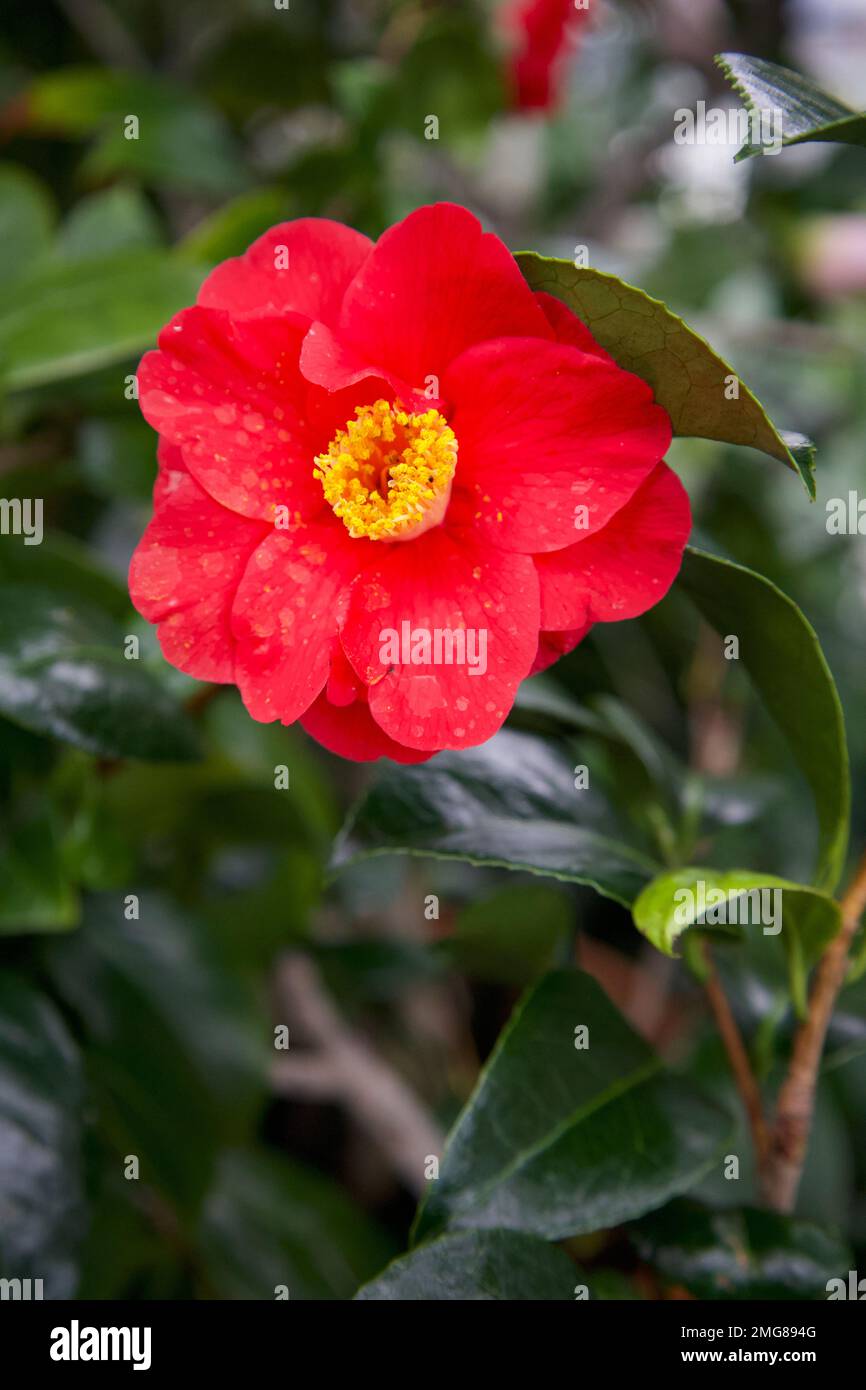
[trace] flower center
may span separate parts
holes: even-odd
[[[373,404],[358,407],[344,429],[337,432],[326,453],[316,456],[314,475],[321,481],[326,499],[353,537],[404,542],[441,523],[447,509],[457,458],[456,436],[440,412],[432,408],[419,415],[409,412],[401,404],[379,399]]]

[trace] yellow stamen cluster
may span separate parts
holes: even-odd
[[[356,408],[355,415],[330,443],[327,453],[316,456],[314,475],[321,481],[326,499],[352,536],[389,541],[410,539],[442,521],[448,502],[457,459],[457,439],[441,413],[434,408],[417,415],[408,411],[401,404],[379,399],[375,403]]]

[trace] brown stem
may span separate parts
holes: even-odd
[[[718,637],[708,624],[701,622],[699,629],[698,642],[688,678],[691,749],[691,764],[699,773],[725,776],[733,773],[739,761],[741,736],[739,725],[721,698],[726,666]],[[761,1095],[743,1039],[718,976],[708,942],[704,942],[704,987],[748,1119],[758,1171],[765,1162],[769,1143],[769,1133]]]
[[[731,1066],[735,1082],[747,1114],[759,1171],[763,1164],[767,1153],[769,1135],[761,1095],[743,1039],[720,981],[707,942],[704,952],[707,974],[704,982],[706,994]]]
[[[826,1034],[838,994],[845,978],[850,948],[861,917],[866,909],[866,856],[865,852],[841,901],[842,921],[841,929],[824,954],[817,968],[810,996],[807,1017],[796,1032],[787,1074],[779,1092],[767,1159],[762,1177],[762,1193],[767,1204],[779,1212],[790,1212],[794,1207],[809,1140],[819,1070]]]

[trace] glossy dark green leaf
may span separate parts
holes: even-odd
[[[77,1279],[76,1254],[84,1224],[81,1136],[84,1090],[79,1054],[57,1009],[23,977],[6,970],[0,973],[0,1229],[0,1278],[43,1280],[43,1297],[59,1299],[72,1297]]]
[[[628,904],[658,868],[649,856],[627,842],[603,799],[590,789],[575,790],[574,765],[579,761],[562,745],[506,729],[483,746],[456,753],[444,753],[417,767],[392,766],[386,769],[350,819],[335,848],[334,867],[374,854],[407,853],[524,870],[595,887],[599,892]]]
[[[77,602],[73,606],[49,591],[27,585],[5,585],[0,616],[0,712],[33,731],[50,735],[104,757],[128,757],[155,760],[185,760],[197,757],[198,745],[194,727],[155,677],[137,660],[124,658],[123,633],[104,615]]]
[[[643,722],[638,715],[613,696],[599,695],[581,703],[557,686],[552,678],[542,675],[530,679],[522,684],[515,699],[514,720],[520,726],[534,717],[552,721],[561,729],[572,729],[615,745],[630,754],[636,766],[630,769],[629,781],[635,784],[635,790],[644,796],[655,790],[666,798],[677,798],[686,772],[674,755]]]
[[[204,1207],[197,1241],[209,1289],[225,1299],[296,1300],[348,1299],[391,1253],[389,1243],[337,1185],[285,1158],[257,1150],[225,1152]]]
[[[527,251],[516,256],[521,270],[533,290],[549,292],[565,303],[590,329],[600,344],[615,358],[619,366],[638,375],[652,387],[656,401],[669,413],[675,435],[711,439],[756,448],[798,471],[811,498],[815,496],[813,444],[803,436],[778,430],[750,389],[704,339],[661,302],[612,275]],[[730,400],[730,382],[738,382],[738,397]]]
[[[796,604],[766,579],[751,570],[689,547],[676,585],[692,599],[705,619],[723,636],[734,635],[739,638],[739,657],[766,707],[788,741],[794,759],[812,790],[819,829],[818,860],[813,882],[818,889],[831,892],[840,878],[848,844],[850,805],[850,778],[844,717],[836,686],[816,633]]]
[[[511,727],[540,729],[549,733],[576,730],[610,746],[614,753],[611,765],[615,805],[631,798],[634,810],[647,829],[660,839],[659,830],[673,840],[677,832],[672,822],[687,816],[694,836],[702,823],[707,829],[748,824],[763,815],[772,800],[782,794],[777,780],[766,776],[712,776],[695,772],[665,744],[636,711],[608,693],[579,702],[546,674],[526,680],[518,690],[510,723]]]
[[[153,344],[159,330],[175,312],[194,301],[202,278],[202,272],[161,252],[142,250],[77,262],[60,262],[40,266],[0,291],[0,382],[10,391],[75,377],[129,359]],[[123,380],[118,379],[118,395],[123,391]]]
[[[851,1253],[839,1239],[810,1224],[771,1212],[748,1208],[713,1212],[689,1200],[680,1200],[642,1219],[631,1231],[641,1256],[669,1282],[685,1288],[699,1298],[713,1300],[740,1299],[826,1299],[828,1280],[846,1276],[852,1260]]]
[[[574,1286],[580,1282],[577,1270],[562,1250],[535,1237],[508,1230],[493,1230],[451,1233],[421,1246],[395,1261],[375,1279],[360,1290],[355,1298],[362,1301],[558,1301],[574,1299]]]
[[[770,131],[754,142],[749,138],[735,156],[737,162],[766,151],[770,132],[781,137],[779,143],[788,146],[813,141],[866,146],[866,113],[856,111],[829,95],[807,77],[773,62],[738,53],[723,53],[716,56],[716,63],[743,100],[747,110],[761,120],[762,113],[771,113],[762,118],[765,124],[770,120]],[[782,123],[774,128],[773,121]],[[760,124],[756,133],[762,133]]]
[[[595,981],[581,972],[561,971],[547,974],[515,1010],[448,1141],[438,1179],[431,1182],[416,1225],[422,1238],[442,1225],[479,1228],[502,1227],[556,1239],[593,1231],[636,1217],[688,1189],[712,1166],[731,1127],[729,1118],[686,1082],[662,1073],[657,1057],[623,1020]]]
[[[552,726],[559,730],[579,730],[583,761],[592,771],[593,784],[631,825],[663,863],[675,860],[678,828],[689,806],[689,824],[695,820],[698,785],[690,772],[634,712],[610,694],[599,694],[580,703],[555,686],[551,677],[540,676],[526,681],[518,692],[511,724],[518,727]]]

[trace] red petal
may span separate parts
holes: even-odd
[[[283,504],[307,517],[323,506],[322,488],[313,476],[314,450],[304,423],[308,408],[309,387],[297,370],[298,353],[305,327],[299,320],[266,318],[233,322],[225,312],[195,307],[179,313],[159,336],[160,351],[147,353],[138,371],[140,406],[147,420],[167,440],[181,448],[187,468],[210,495],[225,506],[245,516],[271,521],[276,504]]]
[[[562,550],[536,557],[542,596],[542,627],[556,629],[573,628],[585,623],[622,620],[639,616],[662,599],[678,573],[690,528],[689,498],[676,475],[664,464],[659,464],[631,501],[600,532]]]
[[[452,365],[445,377],[445,394],[455,402],[451,423],[458,439],[458,462],[449,520],[458,525],[471,524],[495,544],[509,550],[534,553],[558,549],[573,542],[578,531],[584,535],[600,530],[630,498],[663,456],[672,438],[669,416],[653,402],[651,388],[638,377],[567,345],[526,339],[502,339],[471,348]]]
[[[165,472],[188,472],[180,448],[161,437],[158,437],[157,448],[158,472],[154,487],[154,501],[158,499],[161,489],[168,482],[164,477]]]
[[[351,228],[327,219],[306,218],[277,225],[255,241],[241,257],[230,259],[218,266],[204,282],[196,302],[204,307],[227,310],[235,317],[257,314],[275,314],[291,311],[329,323],[336,320],[346,288],[372,249],[372,241]],[[288,262],[287,268],[277,268],[285,258]]]
[[[431,376],[441,376],[453,358],[474,343],[506,335],[551,337],[549,326],[507,247],[493,234],[483,232],[479,221],[463,207],[445,203],[420,208],[384,233],[346,292],[336,333],[339,345],[317,327],[312,342],[304,347],[303,370],[310,380],[331,389],[350,383],[362,368],[423,391]],[[432,396],[440,395],[435,385],[430,384]]]
[[[399,763],[410,764],[426,761],[432,753],[406,748],[390,739],[373,719],[365,699],[344,707],[337,707],[322,694],[301,718],[300,723],[307,733],[330,751],[340,756],[360,762],[372,761],[382,757],[387,757]]]
[[[327,699],[332,705],[343,707],[350,705],[359,698],[366,703],[366,691],[362,681],[358,677],[348,660],[340,642],[334,643],[331,655],[331,663],[326,691]]]
[[[299,526],[289,531],[273,531],[254,553],[239,586],[232,614],[232,627],[236,643],[235,678],[249,713],[265,723],[278,719],[285,724],[294,722],[321,692],[327,680],[341,606],[341,597],[374,543],[351,539],[340,522],[333,517],[321,524]]]
[[[557,341],[568,344],[610,363],[616,361],[597,343],[589,328],[560,300],[546,292],[538,291],[535,297],[553,331]]]
[[[160,449],[161,469],[154,494],[155,512],[132,558],[129,576],[130,593],[135,608],[150,622],[159,624],[158,635],[166,659],[183,671],[202,680],[225,682],[233,680],[233,643],[230,627],[230,611],[235,592],[251,554],[270,529],[233,513],[215,503],[183,468],[177,468],[177,452],[169,447]]]
[[[389,396],[393,393],[406,402],[417,393],[409,382],[386,369],[372,367],[364,355],[353,347],[347,345],[337,332],[320,322],[313,322],[303,342],[300,355],[300,370],[308,381],[330,392],[338,392],[368,380],[379,380],[383,384],[378,395]]]
[[[371,715],[391,738],[412,748],[430,750],[473,746],[486,740],[501,726],[511,706],[517,685],[529,670],[537,648],[538,610],[533,566],[530,558],[497,552],[480,544],[470,533],[451,533],[441,526],[412,541],[379,547],[352,588],[341,637],[348,657],[367,686]],[[406,661],[401,639],[405,622],[409,633],[426,632],[431,646],[427,662]],[[458,665],[446,644],[438,654],[432,646],[436,630],[442,633],[465,629],[463,658]],[[385,649],[385,636],[391,630],[401,641],[396,657]]]

